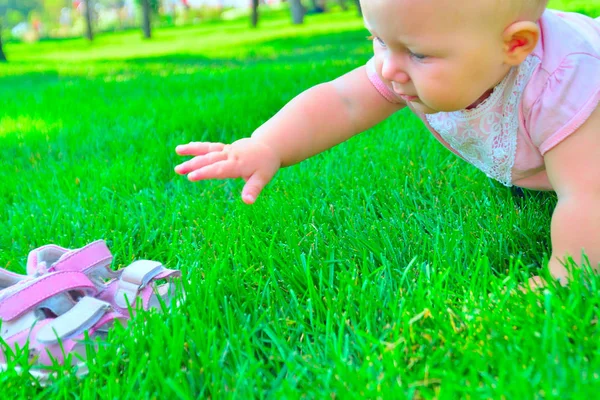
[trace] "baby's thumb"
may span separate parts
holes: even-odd
[[[255,173],[247,180],[245,185],[242,191],[242,200],[247,204],[253,204],[264,187],[269,181],[257,173]]]

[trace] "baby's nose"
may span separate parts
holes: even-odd
[[[396,82],[400,84],[405,84],[410,81],[410,77],[405,71],[401,64],[398,61],[391,57],[386,57],[383,62],[382,67],[381,73],[383,78],[389,81]]]

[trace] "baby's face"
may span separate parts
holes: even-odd
[[[481,12],[481,4],[492,0],[465,0],[458,3],[453,0],[361,0],[366,27],[374,38],[373,42],[376,68],[384,79],[392,86],[393,90],[419,111],[426,113],[446,112],[464,109],[473,104],[490,89],[497,85],[511,68],[504,63],[502,33],[505,27],[497,18],[492,18],[493,13]]]

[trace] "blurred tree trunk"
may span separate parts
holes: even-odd
[[[7,62],[7,59],[5,54],[3,50],[3,46],[1,34],[2,30],[2,25],[0,25],[0,62]]]
[[[142,0],[143,18],[142,23],[142,27],[145,39],[150,39],[151,37],[151,24],[150,19],[151,17],[150,0]]]
[[[338,4],[339,4],[343,11],[347,11],[348,9],[348,7],[346,3],[346,0],[338,0]]]
[[[120,7],[118,9],[118,30],[122,31],[124,28],[125,27],[124,22],[125,18],[124,17],[126,11],[125,10],[124,2],[122,2]]]
[[[293,24],[302,24],[304,20],[304,16],[306,12],[306,11],[300,0],[289,0],[292,16],[292,20]]]
[[[258,23],[258,12],[259,0],[252,0],[252,20],[251,18],[252,27],[257,27]]]
[[[360,0],[355,0],[356,5],[358,10],[359,15],[362,16],[362,9],[360,4]]]
[[[86,38],[91,41],[93,40],[92,18],[93,7],[93,3],[92,0],[85,0],[85,9],[86,31]]]

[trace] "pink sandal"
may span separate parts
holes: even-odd
[[[144,310],[155,309],[162,311],[162,304],[168,307],[177,296],[177,288],[173,280],[182,276],[180,271],[165,268],[160,262],[145,260],[136,261],[124,268],[117,271],[111,270],[110,265],[113,258],[111,253],[103,240],[98,240],[78,249],[67,249],[52,244],[43,246],[30,252],[27,263],[27,271],[29,276],[42,276],[50,272],[63,271],[75,271],[83,273],[94,283],[98,292],[96,298],[107,302],[124,315],[129,316],[129,304],[134,312],[137,301],[141,301],[141,305]],[[159,285],[160,280],[168,282]]]
[[[20,372],[24,369],[11,359],[23,349],[27,350],[30,367],[29,372],[43,383],[51,373],[50,368],[57,363],[61,365],[67,364],[77,366],[77,376],[87,373],[86,360],[86,345],[82,342],[86,337],[92,339],[105,338],[108,331],[116,321],[124,322],[125,318],[119,313],[112,311],[111,305],[88,295],[95,295],[97,290],[94,284],[83,273],[71,271],[54,272],[35,278],[19,275],[0,269],[0,372],[10,368]]]

